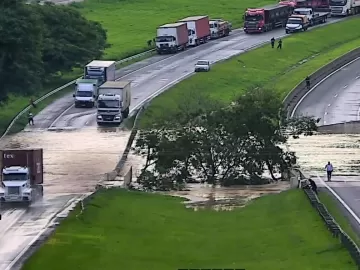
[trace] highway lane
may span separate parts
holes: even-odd
[[[277,30],[259,35],[247,35],[242,32],[236,32],[228,37],[213,41],[195,48],[193,48],[156,63],[144,67],[137,71],[133,71],[127,74],[116,74],[123,79],[132,81],[132,95],[131,108],[136,107],[147,98],[155,93],[163,91],[168,88],[181,77],[193,72],[194,65],[198,59],[208,59],[213,62],[228,58],[236,54],[244,53],[246,49],[259,43],[269,41],[273,36],[276,38],[285,34],[283,29]],[[85,126],[96,126],[95,109],[85,109],[72,107],[62,113],[62,115],[52,125],[52,129],[74,128],[81,128]],[[67,104],[71,104],[71,97],[69,96],[63,101],[67,100]],[[331,23],[339,21],[341,19],[332,19],[328,21]],[[284,45],[286,49],[286,41]]]
[[[360,120],[360,58],[359,60],[341,69],[319,85],[303,99],[295,111],[295,115],[301,115],[299,114],[314,116],[317,118],[321,118],[319,125],[327,125]]]
[[[359,143],[360,137],[357,135],[345,135],[318,135],[311,138],[304,138],[297,142],[293,142],[291,149],[296,151],[301,167],[309,171],[313,179],[317,181],[319,186],[325,187],[328,186],[345,204],[341,209],[347,217],[348,216],[353,228],[360,236],[360,176]],[[319,125],[328,125],[360,120],[360,59],[342,68],[312,90],[298,105],[295,111],[295,115],[307,115],[314,116],[321,119]],[[332,182],[326,182],[324,167],[328,159],[334,164],[334,174],[332,178]]]
[[[45,207],[40,207],[35,211],[36,205],[31,207],[26,211],[18,212],[16,208],[1,209],[7,223],[11,224],[2,237],[0,259],[1,269],[5,269],[18,254],[47,226],[46,222],[32,228],[32,235],[28,235],[29,226],[39,220],[44,216],[51,217],[71,199],[78,199],[79,195],[91,191],[101,178],[102,174],[111,170],[116,163],[126,143],[128,132],[118,128],[98,131],[94,126],[94,110],[78,109],[71,108],[62,115],[54,125],[59,132],[47,132],[43,129],[56,119],[72,101],[72,96],[68,95],[54,103],[34,118],[36,123],[35,128],[28,128],[23,132],[11,137],[8,141],[2,142],[1,147],[42,147],[47,160],[45,162]],[[230,36],[164,59],[159,59],[149,66],[143,62],[126,68],[118,71],[118,76],[129,74],[125,79],[133,80],[132,103],[132,108],[141,103],[141,101],[161,90],[165,90],[168,85],[175,82],[182,76],[192,72],[194,64],[198,58],[206,58],[212,61],[227,58],[237,53],[243,52],[253,45],[263,41],[268,41],[272,36],[277,37],[284,34],[283,29],[260,35],[254,35],[248,36],[241,33]],[[18,248],[13,248],[11,237],[6,236],[12,232],[17,236]],[[65,129],[69,128],[80,128],[84,126],[90,126],[86,129],[71,131]],[[135,70],[144,63],[143,70]]]

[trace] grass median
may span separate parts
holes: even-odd
[[[104,270],[121,269],[134,270],[145,269],[164,270],[184,268],[242,268],[256,270],[303,269],[332,270],[345,269],[350,270],[356,268],[350,256],[340,244],[326,229],[318,214],[314,211],[304,193],[299,190],[283,192],[277,195],[268,195],[254,201],[247,206],[236,210],[219,212],[208,210],[195,211],[185,208],[181,203],[179,198],[153,194],[115,190],[101,191],[95,196],[80,217],[76,218],[77,211],[73,212],[60,226],[52,237],[26,263],[22,270],[49,269],[55,270],[66,269],[100,269]]]
[[[181,110],[180,105],[185,104],[195,104],[193,107],[188,106],[189,110],[196,108],[196,94],[202,94],[224,103],[228,104],[247,89],[251,89],[259,86],[273,88],[283,97],[308,75],[314,72],[322,66],[353,49],[359,47],[360,41],[360,31],[348,31],[348,29],[355,29],[360,22],[360,18],[356,17],[349,20],[313,30],[305,33],[293,34],[283,40],[283,50],[271,49],[269,44],[213,66],[211,72],[197,74],[181,82],[154,99],[140,120],[141,127],[144,128],[161,119],[167,119]]]
[[[77,3],[73,4],[84,15],[89,19],[100,22],[108,32],[108,39],[112,47],[106,50],[106,58],[111,59],[118,59],[130,56],[141,52],[148,49],[147,42],[155,37],[156,33],[156,28],[160,25],[175,22],[180,19],[188,16],[201,15],[208,15],[212,18],[221,18],[232,21],[233,27],[240,27],[242,24],[242,14],[245,9],[249,7],[258,7],[277,2],[273,0],[236,0],[232,1],[222,0],[213,1],[203,0],[174,0],[170,1],[164,0],[125,0],[121,1],[115,0],[87,0],[82,3]]]

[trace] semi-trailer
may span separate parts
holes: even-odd
[[[284,4],[289,2],[293,3],[295,9],[296,8],[311,8],[315,11],[323,12],[328,11],[330,11],[329,2],[329,0],[289,0],[287,1],[280,1],[280,3]]]
[[[115,61],[108,61],[94,60],[85,66],[83,79],[94,79],[98,80],[98,85],[100,85],[107,81],[115,81],[116,63]]]
[[[187,17],[180,20],[178,22],[186,23],[187,24],[188,32],[188,46],[197,46],[201,44],[206,43],[210,38],[211,34],[210,30],[209,17],[207,16],[190,16],[192,17]]]
[[[131,81],[108,81],[99,87],[99,93],[97,105],[97,121],[98,125],[109,124],[120,124],[123,120],[123,119],[128,117],[130,109],[131,95]]]
[[[1,176],[0,199],[3,202],[24,202],[31,203],[34,199],[36,195],[43,195],[43,149],[9,149],[7,150],[1,150],[0,164],[1,170]]]
[[[330,0],[330,3],[329,3],[332,17],[333,16],[346,16],[358,14],[360,13],[360,0]]]
[[[244,20],[244,33],[258,33],[270,31],[275,28],[281,27],[285,27],[288,17],[292,14],[294,3],[289,1],[290,2],[283,2],[276,4],[267,6],[260,8],[249,8],[245,11]]]
[[[209,22],[210,25],[211,39],[215,39],[223,37],[228,36],[231,31],[231,27],[229,22],[221,19],[211,19]]]
[[[162,25],[157,28],[157,35],[155,39],[156,48],[157,54],[170,53],[174,53],[185,50],[187,46],[188,40],[188,30],[186,22],[177,22],[179,23],[174,23]]]

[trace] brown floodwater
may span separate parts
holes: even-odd
[[[90,127],[79,130],[43,131],[21,132],[12,136],[7,137],[0,141],[0,148],[44,148],[44,194],[81,193],[92,191],[97,183],[101,180],[104,174],[114,169],[126,145],[131,132],[118,128],[99,129]]]

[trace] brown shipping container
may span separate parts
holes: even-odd
[[[27,166],[30,168],[31,178],[31,184],[34,185],[43,183],[43,149],[28,149],[24,150],[11,149],[7,150],[1,150],[1,160],[0,158],[1,171],[4,167],[17,166]],[[1,174],[2,176],[2,171]]]
[[[178,21],[181,22],[192,22],[195,24],[196,34],[198,39],[200,39],[204,37],[210,36],[210,32],[209,17],[207,16],[191,16],[193,17],[188,17]]]

